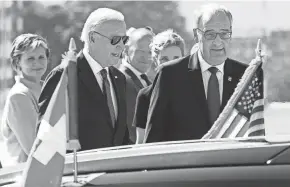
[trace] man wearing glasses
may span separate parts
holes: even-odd
[[[129,140],[126,118],[126,83],[125,77],[120,71],[113,67],[118,61],[124,48],[125,44],[128,40],[128,36],[126,36],[126,26],[123,14],[114,10],[106,8],[99,8],[90,14],[85,23],[82,32],[81,39],[84,43],[84,48],[80,52],[77,57],[78,101],[78,121],[79,139],[81,146],[81,150],[86,150],[114,146],[127,144]],[[50,72],[45,82],[39,99],[40,113],[40,120],[45,111],[50,99],[64,69],[60,65]]]
[[[153,85],[153,90],[145,133],[145,142],[172,141],[181,140],[200,139],[211,127],[233,93],[236,86],[246,69],[246,65],[228,58],[229,46],[232,35],[232,15],[225,7],[214,4],[208,4],[201,8],[196,14],[195,28],[193,31],[198,46],[195,51],[191,55],[181,59],[168,62],[159,73]]]

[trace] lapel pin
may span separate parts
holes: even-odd
[[[228,79],[228,81],[232,82],[230,81],[232,81],[232,77],[229,76]]]
[[[117,79],[119,77],[116,76],[113,78]]]

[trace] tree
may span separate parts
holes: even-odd
[[[72,36],[76,41],[77,49],[81,49],[83,45],[79,38],[81,34],[82,28],[85,21],[91,12],[96,9],[102,7],[112,8],[121,12],[124,14],[127,28],[134,27],[136,28],[148,26],[152,27],[154,32],[158,33],[169,28],[171,28],[181,35],[185,39],[188,49],[192,44],[192,36],[186,32],[185,23],[185,18],[181,16],[178,10],[178,5],[176,2],[166,1],[148,2],[138,1],[66,1],[63,6],[59,5],[45,6],[39,2],[35,1],[24,1],[23,8],[21,12],[24,22],[23,33],[36,33],[41,35],[47,39],[51,50],[51,57],[49,66],[45,76],[53,68],[60,63],[61,58],[61,54],[67,51],[69,40]]]

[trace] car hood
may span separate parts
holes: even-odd
[[[272,159],[277,157],[277,155],[289,149],[290,143],[281,143],[271,144],[262,139],[243,139],[239,140],[198,140],[188,141],[166,142],[145,144],[115,147],[78,152],[77,154],[78,164],[78,174],[80,174],[125,171],[150,170],[162,168],[206,167],[244,165],[264,165],[272,161],[271,164],[275,164],[277,158],[274,163]],[[0,169],[0,184],[15,181],[20,177],[25,166],[25,163],[12,167]],[[73,154],[67,154],[65,163],[64,176],[68,176],[73,174]],[[289,156],[290,151],[286,151],[287,153],[282,162],[290,164]]]

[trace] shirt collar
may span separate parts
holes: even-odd
[[[83,51],[83,53],[91,68],[94,74],[97,75],[103,68],[97,61],[93,59],[89,53],[87,48],[84,48]],[[109,69],[107,68],[106,68],[107,70]]]
[[[200,67],[202,72],[203,73],[209,69],[211,67],[213,67],[213,66],[207,63],[203,58],[199,49],[198,54],[198,58],[200,63]],[[224,66],[225,62],[223,62],[222,64],[215,66],[214,67],[216,67],[223,75],[224,73]]]
[[[133,73],[139,77],[140,77],[142,73],[135,68],[129,63],[128,62],[126,58],[122,60],[124,61],[122,62],[124,65],[125,66],[131,70],[132,72],[133,70]]]

